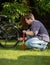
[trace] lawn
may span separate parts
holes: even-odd
[[[8,48],[10,49],[6,48],[8,49],[0,47],[0,65],[50,65],[50,42],[48,45],[48,49],[44,51],[37,50],[33,51],[35,50],[29,50],[26,46],[24,52],[21,48],[21,43],[23,42],[21,42],[14,48]]]

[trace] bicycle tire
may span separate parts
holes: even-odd
[[[8,25],[4,25],[2,32],[3,32],[3,38],[1,40],[1,46],[5,48],[10,48],[14,47],[18,44],[19,40],[18,42],[19,33],[17,29],[14,25],[10,24],[6,24]],[[10,43],[11,43],[11,44],[10,45]],[[13,44],[12,45],[12,43],[13,43]]]

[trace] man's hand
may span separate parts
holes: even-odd
[[[24,31],[22,32],[26,34],[26,30],[22,30]]]

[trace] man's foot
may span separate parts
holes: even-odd
[[[47,49],[49,47],[46,46],[45,48],[42,48],[39,50],[43,51]]]

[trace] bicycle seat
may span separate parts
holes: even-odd
[[[0,15],[0,17],[7,18],[7,16],[5,15]]]

